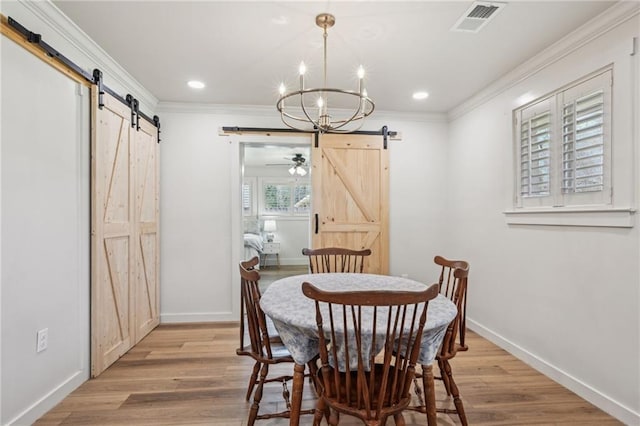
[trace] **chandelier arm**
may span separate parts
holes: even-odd
[[[277,109],[281,114],[281,118],[285,125],[295,130],[312,131],[318,130],[339,133],[348,133],[356,130],[362,127],[362,121],[374,111],[375,105],[371,99],[355,91],[331,88],[311,88],[283,94],[278,100],[276,104]],[[347,119],[331,121],[327,126],[320,126],[319,121],[311,118],[308,109],[304,104],[304,96],[314,93],[334,93],[353,96],[358,98],[358,106],[354,113]],[[301,108],[305,116],[297,116],[286,111],[285,99],[294,97],[299,95]],[[355,130],[341,129],[351,123],[360,120],[361,122]],[[304,128],[288,122],[285,117],[296,122],[309,123],[308,128]],[[311,125],[316,128],[311,130]]]
[[[353,115],[349,119],[345,120],[339,120],[334,123],[343,123],[336,126],[332,126],[332,130],[338,130],[345,126],[349,123],[360,119],[360,126],[356,130],[362,126],[363,120],[367,115],[360,115],[363,110],[363,107],[365,103],[366,99],[362,98],[362,95],[360,95],[357,108]]]
[[[362,127],[364,118],[365,118],[373,112],[374,106],[373,102],[369,99],[365,97],[361,97],[358,108],[353,115],[349,119],[339,120],[332,122],[336,125],[331,125],[331,130],[335,131],[339,130],[348,124],[355,121],[360,121],[360,125],[354,130],[344,131],[344,133],[348,133],[351,131],[355,131]],[[366,104],[371,105],[371,109],[367,114],[367,109],[362,107]]]
[[[304,93],[301,93],[300,96],[300,105],[302,110],[304,114],[310,123],[311,122],[314,126],[315,127],[319,127],[319,123],[312,119],[308,113],[304,104]]]

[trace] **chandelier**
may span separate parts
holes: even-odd
[[[327,87],[327,45],[328,31],[335,23],[335,17],[327,12],[316,16],[316,25],[323,29],[323,75],[324,87],[318,88],[305,88],[305,81],[306,65],[302,62],[299,68],[299,79],[300,85],[298,90],[287,92],[285,85],[281,84],[279,90],[280,96],[276,105],[284,124],[295,130],[337,133],[349,133],[361,129],[364,119],[374,111],[375,104],[368,96],[364,84],[364,70],[361,65],[357,71],[358,81],[358,91],[346,90]],[[340,104],[341,109],[329,111],[330,100]],[[344,105],[351,106],[344,109]]]

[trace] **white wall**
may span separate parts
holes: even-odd
[[[89,93],[5,37],[0,36],[1,105],[0,175],[2,201],[0,215],[2,242],[0,284],[1,293],[0,324],[1,329],[0,386],[0,424],[30,424],[61,400],[89,377],[89,161]],[[152,115],[157,100],[72,23],[51,2],[1,1],[0,12],[15,19],[30,30],[42,34],[43,40],[89,72],[97,67],[103,71],[106,84],[120,94],[131,93],[141,101],[143,111]],[[49,345],[45,351],[36,354],[36,331],[48,327]]]
[[[449,254],[470,260],[471,268],[468,307],[471,327],[579,394],[629,424],[640,424],[640,329],[639,278],[640,240],[638,227],[626,228],[507,225],[503,212],[510,209],[513,198],[513,150],[511,114],[523,95],[536,97],[552,91],[610,63],[614,63],[614,88],[613,135],[615,198],[617,207],[634,207],[639,183],[632,167],[637,166],[638,138],[637,132],[638,110],[630,95],[638,83],[638,52],[632,57],[632,38],[639,36],[640,22],[637,13],[634,18],[593,40],[451,122],[447,164],[450,168],[447,190],[448,223],[454,231],[446,241]]]
[[[239,166],[231,164],[238,159],[238,144],[230,143],[231,136],[218,136],[218,128],[224,126],[281,127],[278,117],[270,110],[238,110],[190,107],[168,104],[160,107],[163,126],[161,149],[161,226],[163,235],[161,245],[161,314],[163,322],[199,320],[237,320],[237,302],[233,296],[237,281],[231,265],[233,256],[231,252],[235,237],[231,227],[232,219],[228,202],[232,197],[231,173],[239,173]],[[423,265],[422,258],[430,261],[440,248],[440,225],[444,219],[443,203],[432,200],[444,200],[443,180],[446,169],[444,163],[448,126],[442,117],[423,117],[422,121],[381,115],[367,124],[367,129],[379,129],[385,124],[403,134],[403,141],[390,141],[390,220],[391,274],[406,273],[417,279],[431,281],[435,274]]]
[[[14,64],[2,70],[2,141],[0,147],[2,182],[2,344],[2,423],[29,424],[89,377],[89,144],[89,98],[88,91],[13,43],[2,38],[2,62]],[[36,332],[48,328],[48,349],[36,354]]]

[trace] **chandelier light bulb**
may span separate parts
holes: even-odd
[[[317,100],[317,104],[318,108],[322,108],[324,106],[324,102],[322,97],[319,97]]]
[[[280,95],[284,95],[286,91],[286,87],[285,87],[284,83],[281,83],[279,87],[279,91]]]
[[[359,69],[358,67],[357,75],[359,79],[363,79],[365,75],[365,71],[362,65],[360,65]]]
[[[304,62],[301,62],[299,66],[299,75],[301,76],[305,75],[306,71],[306,64],[305,66]]]

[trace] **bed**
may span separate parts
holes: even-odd
[[[260,258],[263,250],[263,242],[262,237],[260,234],[259,220],[254,217],[246,217],[243,222],[244,232],[244,249],[243,260],[249,260],[256,256]],[[256,267],[259,268],[259,263]]]
[[[244,260],[249,260],[256,256],[260,258],[263,249],[263,245],[262,238],[258,235],[250,233],[244,233]]]

